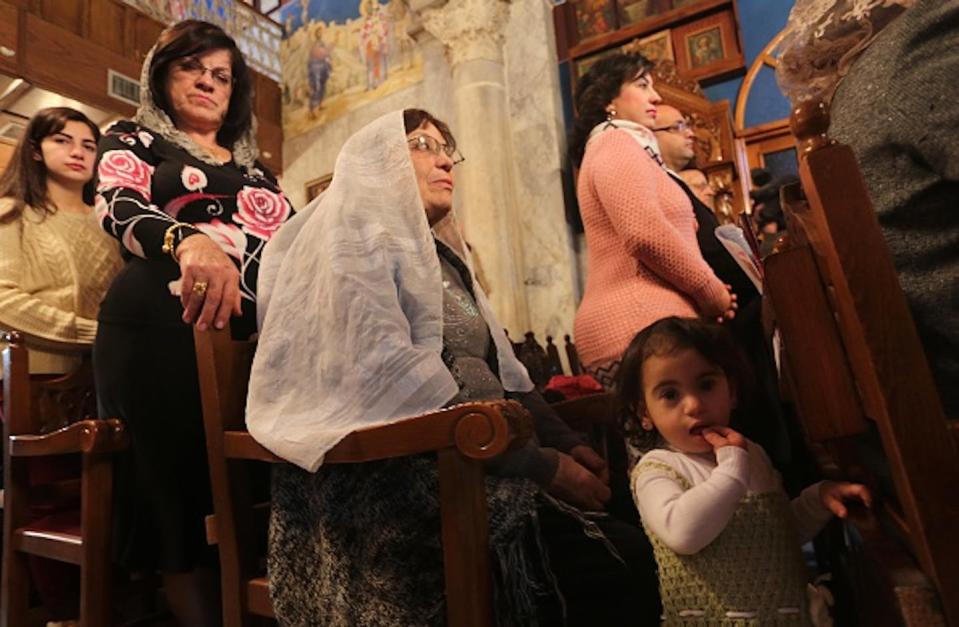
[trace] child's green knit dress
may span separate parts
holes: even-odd
[[[663,624],[669,626],[805,626],[810,624],[805,591],[808,573],[804,563],[789,501],[784,493],[775,491],[759,494],[748,493],[720,535],[704,549],[692,555],[678,555],[646,527],[646,532],[653,545],[658,566],[663,609]],[[655,461],[637,464],[634,473],[653,472],[670,474],[686,491],[692,487],[688,480],[668,465]]]

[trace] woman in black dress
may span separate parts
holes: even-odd
[[[165,30],[144,62],[141,80],[141,103],[134,120],[115,123],[100,140],[96,208],[105,231],[120,239],[126,263],[109,290],[100,311],[94,360],[101,415],[122,417],[132,437],[131,451],[119,468],[117,557],[125,567],[160,570],[172,611],[183,626],[218,625],[218,596],[202,519],[212,511],[191,324],[201,329],[231,325],[234,338],[248,338],[255,330],[255,298],[260,255],[271,235],[293,213],[272,175],[259,163],[252,128],[251,76],[236,43],[216,25],[186,20]]]

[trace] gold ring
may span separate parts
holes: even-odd
[[[192,288],[192,292],[199,295],[204,295],[208,288],[208,283],[205,281],[196,281]]]

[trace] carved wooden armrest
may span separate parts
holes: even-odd
[[[104,453],[118,451],[126,448],[128,441],[127,433],[123,424],[117,419],[98,420],[93,418],[77,422],[53,432],[42,435],[17,435],[9,437],[10,454],[14,457],[27,457],[74,453]]]
[[[533,433],[532,418],[524,407],[516,401],[498,400],[463,404],[402,420],[391,424],[358,430],[348,435],[324,456],[324,463],[356,463],[417,454],[448,448],[457,448],[464,456],[475,459],[487,459],[502,453],[512,444],[525,442]],[[224,436],[224,452],[227,458],[286,463],[283,459],[275,455],[259,444],[246,431],[225,431]]]
[[[324,463],[356,463],[412,455],[454,447],[466,457],[474,459],[489,459],[505,451],[510,444],[527,440],[533,433],[532,418],[522,405],[513,400],[498,400],[463,404],[385,425],[356,431],[347,436],[324,456]]]

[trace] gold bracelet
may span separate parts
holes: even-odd
[[[163,243],[161,247],[162,253],[169,254],[175,263],[180,263],[176,255],[176,235],[179,230],[185,227],[190,227],[192,226],[186,223],[176,222],[167,228],[164,234]]]

